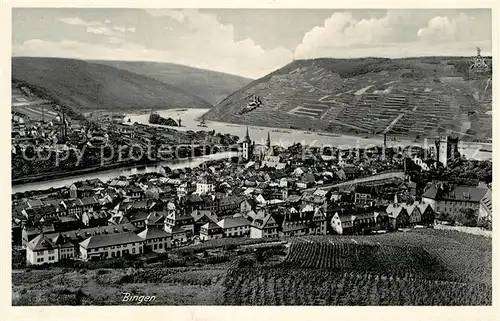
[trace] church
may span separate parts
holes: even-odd
[[[262,166],[273,167],[277,169],[281,169],[285,167],[286,163],[281,162],[280,157],[274,154],[274,149],[271,144],[270,133],[268,132],[267,140],[265,145],[257,144],[250,139],[248,127],[247,127],[245,136],[243,140],[240,144],[240,148],[239,157],[241,161],[247,161],[245,162],[253,161],[258,162]]]

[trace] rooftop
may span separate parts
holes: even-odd
[[[142,242],[143,239],[137,235],[133,232],[123,232],[123,233],[95,235],[88,238],[79,244],[80,246],[86,249],[104,247],[117,245],[126,244],[134,242]]]

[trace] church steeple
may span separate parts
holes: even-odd
[[[244,140],[244,142],[251,142],[249,134],[249,130],[247,125],[246,132],[246,134]]]
[[[268,130],[268,134],[266,146],[269,148],[271,147],[270,133]]]

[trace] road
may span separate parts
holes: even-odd
[[[395,178],[403,178],[405,175],[403,171],[396,171],[393,172],[378,174],[372,176],[360,178],[340,183],[333,184],[329,184],[318,186],[311,188],[305,189],[305,191],[313,191],[317,189],[330,189],[344,186],[349,185],[354,185],[364,183],[390,179]]]

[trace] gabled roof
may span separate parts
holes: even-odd
[[[166,216],[166,212],[161,213],[153,212],[148,215],[146,222],[147,225],[157,224],[161,224],[164,223]]]
[[[94,197],[86,197],[79,199],[80,205],[84,206],[93,205],[99,204],[99,201]]]
[[[211,222],[217,223],[218,219],[217,215],[211,211],[207,210],[196,210],[191,213],[191,215],[196,223],[198,221],[203,217],[207,217]]]
[[[219,205],[223,206],[225,205],[229,205],[238,204],[238,205],[245,200],[245,198],[240,196],[228,196],[221,198],[219,201]]]
[[[181,214],[176,211],[171,213],[167,216],[167,218],[172,219],[176,221],[179,220],[183,220],[192,219],[194,218],[190,215],[185,215]]]
[[[300,195],[296,195],[292,194],[291,196],[290,194],[286,200],[286,202],[292,203],[299,202],[301,200],[302,196]]]
[[[51,250],[57,248],[56,244],[48,237],[44,234],[40,234],[37,236],[29,242],[28,242],[27,246],[30,250],[34,251],[47,250]]]
[[[80,243],[80,246],[86,249],[94,248],[111,246],[123,244],[127,244],[133,242],[142,242],[143,239],[141,238],[133,232],[123,232],[125,233],[107,234],[95,235],[91,236],[85,240]]]
[[[29,199],[26,203],[26,205],[30,208],[35,208],[39,207],[44,206],[44,202],[42,200],[38,199]]]
[[[166,238],[171,237],[171,234],[167,232],[163,229],[159,227],[155,226],[148,226],[146,229],[139,233],[137,235],[141,238],[146,240],[158,238]]]
[[[457,186],[448,191],[441,189],[438,186],[434,185],[427,189],[421,197],[426,198],[437,200],[461,201],[474,202],[478,203],[487,192],[487,188],[482,187],[470,186]]]
[[[129,217],[128,217],[131,222],[144,221],[147,219],[150,213],[149,213],[146,211],[138,211],[129,215]]]
[[[270,224],[277,224],[276,220],[273,218],[271,214],[267,214],[264,218],[260,218],[260,217],[254,220],[251,225],[254,227],[261,229],[265,228]]]
[[[418,202],[415,202],[411,204],[402,204],[402,205],[406,210],[408,214],[411,214],[416,208],[420,210],[417,205],[418,205]]]
[[[386,212],[390,217],[397,218],[404,209],[405,211],[405,209],[402,205],[392,203],[394,204],[391,204],[387,207]]]
[[[209,230],[216,230],[221,229],[221,227],[215,223],[211,221],[212,222],[209,222],[203,225],[202,228]]]
[[[242,217],[227,217],[216,223],[221,227],[225,229],[237,227],[246,226],[250,225],[250,223],[246,218]]]

